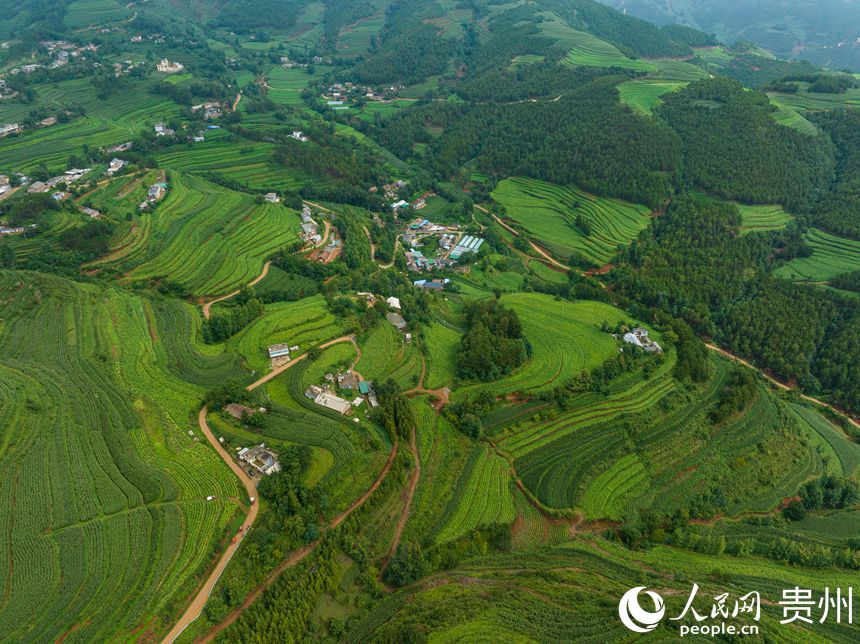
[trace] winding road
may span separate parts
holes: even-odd
[[[566,265],[560,262],[555,259],[533,241],[524,237],[532,249],[548,262],[556,267],[566,271],[582,272],[577,269]],[[495,214],[479,205],[475,204],[474,207],[484,213],[489,215],[499,224],[509,232],[515,236],[521,236],[521,233],[510,226],[501,219]]]
[[[178,621],[163,640],[163,644],[170,644],[201,614],[216,584],[257,517],[259,503],[255,502],[251,503],[247,516],[235,538],[229,545]],[[209,407],[203,406],[198,415],[198,426],[221,458],[236,475],[243,484],[249,499],[256,497],[256,485],[233,457],[225,449],[213,433],[206,420]],[[295,553],[278,567],[264,584],[250,595],[232,620],[222,627],[227,626],[235,620],[277,576],[309,554],[317,544],[314,543]],[[336,527],[352,512],[363,503],[378,486],[389,470],[396,454],[397,444],[395,436],[395,443],[386,465],[369,490],[345,511],[333,519],[330,527]],[[246,390],[251,391],[268,382],[307,357],[306,352],[272,371],[248,386]],[[319,345],[323,349],[339,343],[348,342],[353,343],[360,357],[360,351],[355,341],[355,335],[346,335]]]
[[[211,306],[219,302],[224,301],[237,295],[241,292],[241,288],[230,293],[207,302],[203,304],[202,311],[205,319],[210,319],[210,312]],[[247,287],[253,287],[261,281],[267,276],[271,265],[271,261],[267,261],[264,265],[262,271],[259,276],[258,276],[248,283]]]
[[[750,362],[720,347],[711,343],[705,343],[707,348],[760,373],[764,377],[770,382],[782,389],[786,391],[796,391],[796,387],[792,386],[781,381],[756,366]],[[803,394],[798,392],[801,399],[830,410],[835,413],[844,417],[851,423],[860,429],[860,421],[859,421],[843,410],[817,398]]]

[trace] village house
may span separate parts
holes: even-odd
[[[10,178],[6,175],[0,174],[0,186],[9,186],[10,184]]]
[[[280,343],[268,347],[268,354],[270,359],[285,357],[289,359],[290,353],[290,348],[288,343]]]
[[[27,192],[30,194],[41,193],[46,192],[50,189],[49,185],[41,181],[34,181],[28,188]]]
[[[171,74],[180,72],[184,70],[184,65],[178,62],[172,62],[165,58],[160,60],[157,64],[157,71],[159,72]]]
[[[29,230],[34,230],[37,226],[36,224],[31,224],[24,227],[0,227],[0,235],[7,235],[22,234]]]
[[[4,137],[10,134],[17,133],[21,131],[21,127],[17,124],[6,124],[1,126],[0,127],[0,137]]]
[[[312,384],[305,392],[305,395],[317,404],[342,414],[347,413],[351,408],[351,402],[337,396],[326,389]]]
[[[238,452],[238,459],[247,463],[263,475],[269,475],[282,471],[278,459],[278,455],[274,452],[266,448],[264,442],[259,445],[249,448],[244,448]]]
[[[101,215],[100,211],[89,207],[83,207],[81,210],[82,213],[87,215],[92,218],[99,218]]]
[[[357,374],[351,370],[341,373],[339,373],[337,377],[338,385],[341,389],[350,390],[355,390],[359,388],[359,378]]]
[[[130,141],[123,143],[107,148],[106,152],[110,153],[123,152],[129,150],[133,147],[133,142]]]
[[[191,112],[196,113],[202,111],[204,119],[211,119],[220,117],[222,114],[221,107],[219,104],[211,102],[195,105],[191,107]]]
[[[44,119],[40,121],[40,125],[44,127],[49,127],[55,125],[58,121],[59,120],[55,117],[51,116]]]
[[[265,201],[269,203],[279,203],[280,199],[276,193],[272,192],[265,194]]]
[[[638,347],[649,353],[653,353],[657,354],[662,353],[662,347],[655,341],[650,338],[648,330],[642,327],[637,327],[625,334],[622,338],[624,342]]]
[[[294,139],[302,142],[306,142],[309,140],[307,136],[304,135],[302,131],[293,131],[290,136],[290,137]]]
[[[107,174],[111,176],[120,171],[127,163],[126,161],[118,158],[113,158],[110,162],[107,170]]]
[[[255,410],[243,405],[236,403],[231,403],[224,408],[225,412],[234,418],[238,420],[249,417],[255,413]]]
[[[398,310],[401,310],[401,306],[399,298],[393,296],[386,298],[386,302],[389,307],[390,308]]]
[[[451,279],[445,278],[440,279],[426,280],[419,280],[412,282],[415,287],[427,290],[440,291],[444,289],[445,285],[449,284]]]
[[[464,255],[468,253],[477,253],[484,241],[483,239],[474,236],[466,235],[460,240],[451,252],[449,256],[451,260],[459,260]]]

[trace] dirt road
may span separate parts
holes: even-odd
[[[207,302],[203,305],[202,309],[204,318],[208,320],[210,317],[210,310],[212,305],[219,302],[224,301],[237,295],[241,292],[241,288],[230,293]],[[271,261],[267,261],[264,265],[262,271],[259,276],[258,276],[248,283],[247,287],[253,287],[263,279],[265,278],[269,271],[271,265]]]
[[[769,381],[781,389],[788,391],[795,391],[796,388],[777,379],[754,365],[748,361],[730,352],[711,343],[706,343],[707,348],[716,352],[760,373]],[[843,416],[854,425],[860,428],[860,422],[845,411],[826,402],[811,396],[800,393],[800,398],[814,404],[830,410],[839,415]]]
[[[234,623],[277,579],[283,572],[299,563],[316,549],[320,542],[319,540],[305,546],[292,554],[269,574],[263,583],[250,592],[241,605],[229,613],[225,620],[210,629],[200,641],[205,643],[210,642],[222,631]],[[387,460],[380,473],[366,492],[345,510],[334,518],[328,526],[324,528],[325,532],[339,525],[357,509],[366,502],[383,481],[390,471],[398,450],[398,441],[395,433],[393,445]]]
[[[533,241],[527,239],[530,246],[536,252],[544,259],[554,266],[566,271],[572,271],[581,272],[579,270],[566,265],[556,260]],[[498,223],[508,231],[515,236],[521,236],[521,234],[506,223],[493,213],[486,209],[476,204],[474,207],[484,213],[489,215]]]
[[[164,639],[162,644],[170,644],[201,614],[215,585],[257,517],[259,503],[255,502],[250,505],[249,512],[236,538],[228,547],[179,620]],[[206,420],[208,409],[205,405],[200,411],[198,417],[199,427],[218,454],[242,482],[249,499],[257,496],[255,483],[225,449],[211,431]],[[338,525],[376,489],[390,468],[396,451],[396,438],[395,445],[383,471],[368,491],[344,513],[333,520],[332,527]],[[264,384],[307,357],[305,353],[287,363],[248,386],[247,390],[251,391]],[[296,563],[314,549],[310,548],[303,554],[299,551],[293,555],[277,569],[273,579],[291,565]],[[360,353],[353,335],[337,338],[321,345],[322,349],[341,342],[351,342]]]
[[[410,436],[410,451],[413,457],[413,467],[408,484],[403,494],[403,498],[404,506],[397,524],[396,529],[387,553],[380,568],[380,578],[399,545],[407,522],[411,512],[411,507],[416,489],[420,479],[421,473],[421,465],[416,442],[416,430],[413,426]]]
[[[259,504],[255,501],[250,506],[249,512],[236,538],[230,543],[218,562],[181,617],[164,639],[164,643],[171,643],[182,633],[187,626],[199,617],[221,575],[235,553],[257,517]],[[223,447],[211,431],[206,420],[208,409],[205,405],[200,411],[198,417],[198,426],[219,455],[237,476],[244,486],[249,499],[254,498],[257,494],[254,482]]]

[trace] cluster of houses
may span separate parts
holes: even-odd
[[[162,182],[157,182],[149,188],[146,199],[139,204],[139,209],[144,210],[149,209],[150,205],[155,203],[162,199],[166,193],[169,184]]]
[[[391,201],[396,199],[401,189],[405,188],[408,184],[408,182],[401,180],[397,180],[383,186],[383,193],[386,200]],[[370,190],[373,192],[378,192],[378,188],[374,185]]]
[[[316,245],[321,242],[321,237],[318,231],[318,224],[313,220],[310,206],[304,205],[301,214],[301,238],[307,243]]]
[[[358,374],[351,370],[335,374],[329,373],[325,375],[326,385],[310,385],[305,392],[305,396],[317,404],[341,414],[347,415],[366,401],[371,408],[377,407],[378,403],[372,381],[365,380]],[[335,383],[340,391],[356,394],[351,401],[336,394],[333,388]]]
[[[114,73],[114,76],[118,78],[124,75],[131,73],[134,69],[136,65],[132,60],[128,59],[121,62],[116,62],[112,64],[112,68]]]
[[[624,334],[621,338],[624,342],[638,347],[649,353],[659,354],[663,351],[660,345],[649,337],[649,331],[642,327],[637,327]],[[615,334],[614,337],[619,338]]]
[[[335,106],[341,106],[346,102],[352,100],[359,100],[379,102],[391,101],[396,98],[399,91],[403,89],[403,86],[397,85],[376,88],[364,85],[360,85],[350,82],[343,83],[335,83],[327,87],[323,92],[321,98],[326,101],[328,105]]]
[[[35,224],[30,224],[30,225],[21,227],[21,226],[16,227],[0,226],[0,235],[10,235],[23,234],[29,231],[36,229],[37,225]]]
[[[215,102],[208,102],[194,105],[190,108],[193,113],[201,113],[204,119],[208,120],[220,117],[222,115],[223,105]]]
[[[11,69],[9,72],[12,75],[16,75],[22,73],[26,74],[30,74],[45,67],[41,64],[32,63]]]
[[[413,286],[420,289],[431,291],[442,291],[446,285],[450,283],[450,279],[446,278],[439,278],[430,280],[424,279],[413,281]]]
[[[184,65],[178,62],[168,60],[167,57],[159,61],[156,66],[157,71],[163,73],[172,74],[181,72],[185,69]]]
[[[278,454],[267,448],[264,443],[250,447],[246,447],[239,450],[237,456],[239,460],[250,466],[249,475],[253,476],[255,472],[264,475],[269,475],[282,471],[278,459]]]
[[[67,186],[75,184],[92,170],[89,168],[73,168],[62,174],[45,181],[35,181],[30,184],[27,190],[28,194],[43,193],[48,192],[61,183]],[[66,196],[66,192],[53,192],[52,197],[56,200],[63,200]]]

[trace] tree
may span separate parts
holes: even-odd
[[[422,549],[419,545],[413,542],[400,543],[385,572],[386,581],[397,586],[404,586],[417,580],[428,573],[428,564]]]

